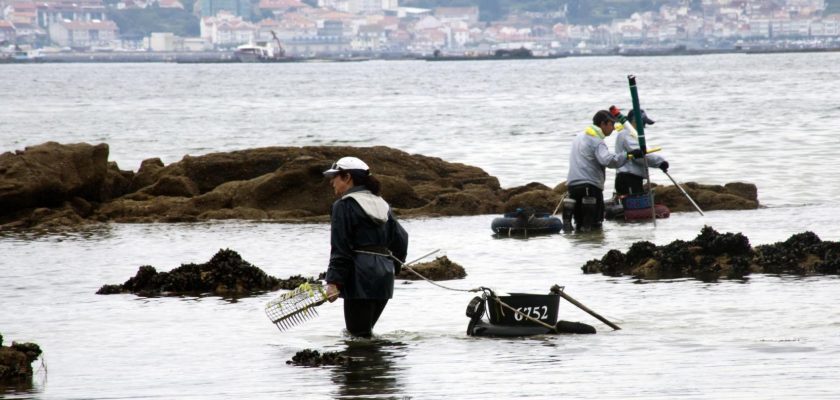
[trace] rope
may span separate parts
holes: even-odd
[[[436,282],[424,276],[408,266],[441,250],[437,249],[420,257],[408,263],[404,263],[394,256],[390,249],[387,254],[372,252],[361,250],[355,250],[355,252],[359,253],[390,257],[391,258],[409,271],[422,279],[434,285],[447,290],[462,292],[477,292],[482,290],[482,288],[468,289],[460,289],[447,287]]]
[[[460,289],[448,287],[440,284],[424,276],[408,266],[441,250],[437,249],[405,264],[394,256],[390,250],[385,254],[360,250],[354,250],[359,253],[390,257],[413,274],[430,283],[446,290],[461,292],[484,292],[484,295],[492,299],[504,307],[510,310],[528,320],[543,326],[551,330],[556,332],[556,328],[550,325],[520,311],[505,303],[490,289],[485,287],[481,287],[472,289]]]

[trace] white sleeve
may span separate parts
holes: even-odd
[[[595,155],[598,161],[602,166],[610,168],[616,168],[621,166],[625,164],[627,160],[627,153],[623,152],[615,153],[611,153],[608,148],[604,141],[600,141],[597,146],[595,151]]]

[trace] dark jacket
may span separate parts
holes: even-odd
[[[343,298],[356,299],[389,299],[393,296],[394,277],[400,270],[400,265],[387,256],[387,250],[404,263],[407,252],[408,235],[395,218],[386,202],[379,197],[373,195],[363,186],[355,186],[347,191],[343,197],[333,203],[331,214],[331,252],[330,261],[326,276],[326,282],[338,285]],[[372,252],[385,255],[366,254]],[[361,253],[355,250],[366,251]]]

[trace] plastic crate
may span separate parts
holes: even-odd
[[[555,294],[540,295],[517,293],[512,293],[507,296],[498,296],[501,301],[519,311],[549,325],[555,325],[557,321],[560,296]],[[520,315],[509,309],[505,308],[489,297],[487,306],[490,323],[498,325],[519,326],[538,326],[540,325]]]
[[[625,210],[648,209],[651,207],[651,201],[650,195],[646,194],[641,194],[639,195],[630,195],[626,196],[623,200],[623,205]]]

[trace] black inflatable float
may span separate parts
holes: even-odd
[[[494,218],[491,224],[491,229],[498,235],[512,236],[517,235],[528,235],[551,234],[558,233],[562,230],[563,224],[560,218],[555,217],[548,213],[537,213],[520,208],[513,212],[509,213],[505,213],[503,217]]]
[[[558,294],[537,295],[533,294],[513,293],[506,296],[497,296],[491,292],[486,292],[483,296],[473,298],[467,306],[466,314],[470,319],[467,329],[467,335],[472,336],[503,337],[515,337],[562,333],[589,334],[597,333],[595,328],[589,325],[577,322],[557,321],[560,297]],[[505,307],[502,303],[520,312],[518,313]]]

